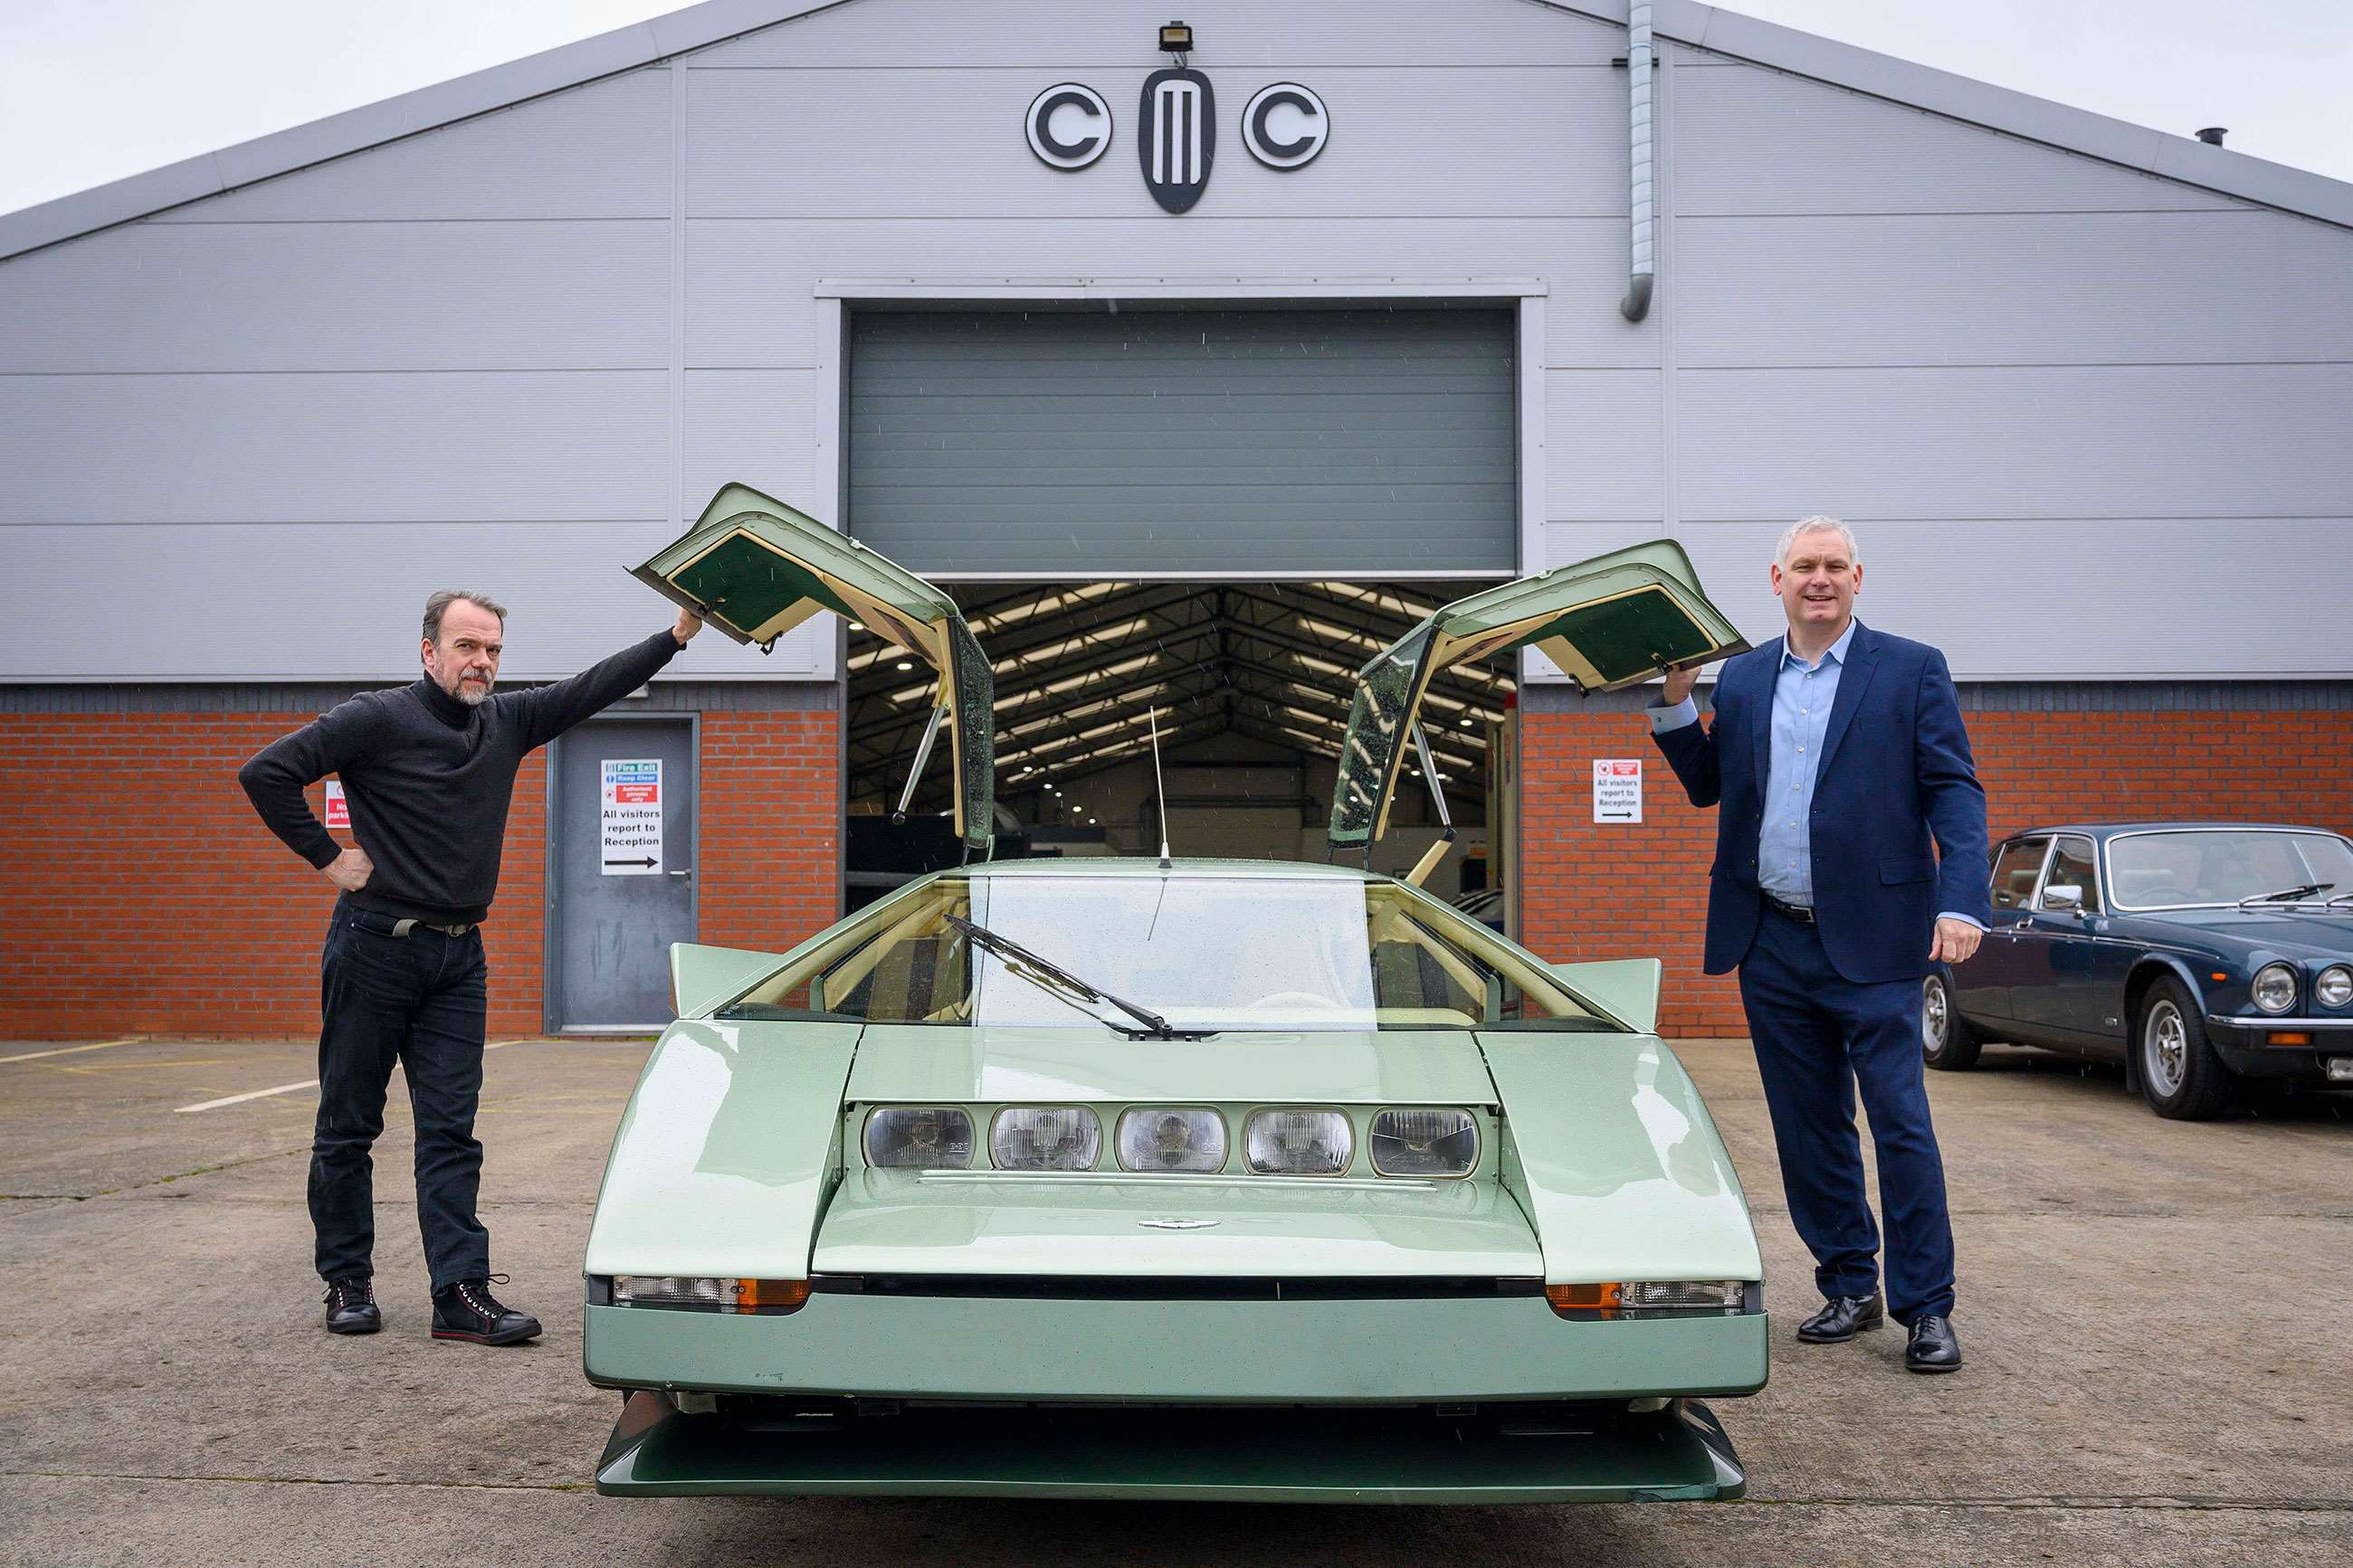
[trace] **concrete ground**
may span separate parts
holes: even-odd
[[[399,1094],[378,1154],[379,1290],[389,1325],[378,1337],[332,1340],[321,1330],[302,1190],[315,1070],[307,1044],[132,1042],[61,1053],[56,1044],[1,1047],[0,1103],[0,1561],[12,1563],[415,1562],[925,1564],[1246,1560],[1372,1567],[1395,1563],[2060,1562],[2353,1563],[2353,1387],[2345,1336],[2353,1271],[2353,1107],[2306,1098],[2205,1126],[2160,1122],[2123,1089],[2121,1076],[1996,1048],[1976,1074],[1931,1077],[1958,1231],[1964,1373],[1933,1380],[1902,1371],[1900,1331],[1831,1348],[1797,1344],[1793,1327],[1814,1304],[1809,1265],[1787,1224],[1754,1068],[1740,1041],[1683,1044],[1743,1173],[1767,1258],[1775,1371],[1764,1394],[1716,1405],[1752,1475],[1748,1499],[1726,1505],[1465,1510],[759,1500],[603,1500],[586,1486],[618,1402],[581,1381],[579,1260],[608,1137],[645,1052],[642,1043],[512,1042],[490,1056],[480,1132],[489,1147],[485,1213],[509,1296],[548,1325],[539,1344],[501,1351],[430,1342]],[[291,1084],[288,1090],[190,1111],[180,1109]]]

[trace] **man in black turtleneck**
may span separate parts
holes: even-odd
[[[326,1327],[338,1333],[375,1332],[382,1323],[372,1292],[372,1144],[378,1134],[392,1067],[404,1066],[414,1110],[418,1211],[434,1295],[434,1337],[499,1345],[536,1337],[541,1324],[491,1296],[487,1233],[476,1215],[482,1147],[471,1133],[481,1085],[488,978],[480,929],[495,894],[511,793],[522,757],[649,680],[702,628],[693,615],[565,681],[493,697],[506,612],[483,594],[440,591],[429,598],[423,616],[422,678],[407,687],[364,693],[262,750],[241,769],[238,779],[269,829],[341,889],[323,947],[320,1058],[321,1099],[308,1184],[319,1273],[328,1285]],[[309,809],[303,787],[332,773],[341,777],[356,845],[340,847]]]

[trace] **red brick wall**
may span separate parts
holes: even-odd
[[[1658,955],[1666,963],[1662,1032],[1687,1037],[1746,1034],[1734,981],[1700,973],[1707,871],[1715,836],[1715,813],[1690,807],[1637,712],[1523,712],[1523,935],[1527,946],[1553,961]],[[2353,714],[2341,711],[2179,711],[2150,712],[1972,712],[1968,719],[1994,837],[2047,820],[2183,817],[2289,821],[2353,833]],[[1645,759],[1644,824],[1605,827],[1591,822],[1590,763],[1599,756]]]
[[[238,766],[267,742],[309,721],[310,714],[0,714],[0,738],[13,779],[5,835],[0,838],[0,1039],[97,1038],[120,1034],[307,1037],[318,1027],[318,951],[333,889],[259,825],[234,776]],[[837,715],[829,712],[712,713],[703,720],[702,940],[780,951],[834,919],[838,867]],[[528,759],[515,784],[496,910],[485,928],[491,972],[491,1036],[537,1033],[543,1026],[543,920],[546,852],[544,753]]]

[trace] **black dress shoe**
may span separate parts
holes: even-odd
[[[1800,1324],[1796,1333],[1801,1342],[1814,1343],[1840,1342],[1851,1339],[1857,1332],[1880,1329],[1885,1321],[1883,1299],[1876,1293],[1866,1296],[1829,1297],[1823,1308]]]
[[[489,1292],[490,1282],[505,1282],[507,1276],[498,1275],[456,1283],[435,1295],[432,1337],[490,1345],[504,1345],[530,1340],[543,1331],[538,1321],[528,1314],[504,1307]]]
[[[329,1331],[340,1334],[358,1334],[377,1332],[382,1325],[381,1313],[373,1297],[371,1281],[364,1277],[331,1281],[323,1299],[325,1306],[325,1325]]]
[[[1917,1318],[1909,1326],[1909,1335],[1905,1360],[1908,1371],[1926,1373],[1949,1373],[1959,1369],[1964,1364],[1957,1336],[1947,1318],[1933,1315]]]

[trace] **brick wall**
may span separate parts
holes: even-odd
[[[235,778],[237,768],[261,745],[311,719],[311,713],[122,713],[0,714],[0,737],[13,781],[0,868],[0,1039],[94,1038],[121,1034],[305,1037],[318,1028],[318,951],[333,889],[259,825]],[[833,919],[839,848],[836,715],[828,711],[711,713],[703,721],[702,941],[780,951]],[[508,827],[497,907],[485,932],[492,974],[491,1035],[536,1034],[543,1026],[543,924],[546,847],[544,754],[534,753],[519,774]]]
[[[1715,813],[1690,807],[1636,712],[1523,713],[1524,941],[1552,961],[1658,955],[1666,963],[1662,1032],[1680,1036],[1746,1034],[1733,978],[1701,974],[1706,879],[1715,837]],[[2353,833],[2353,712],[2178,710],[2126,712],[1971,712],[1968,719],[1994,837],[2042,822],[2149,817],[2205,817],[2294,822]],[[1600,756],[1645,759],[1644,824],[1605,827],[1591,822],[1590,763]]]

